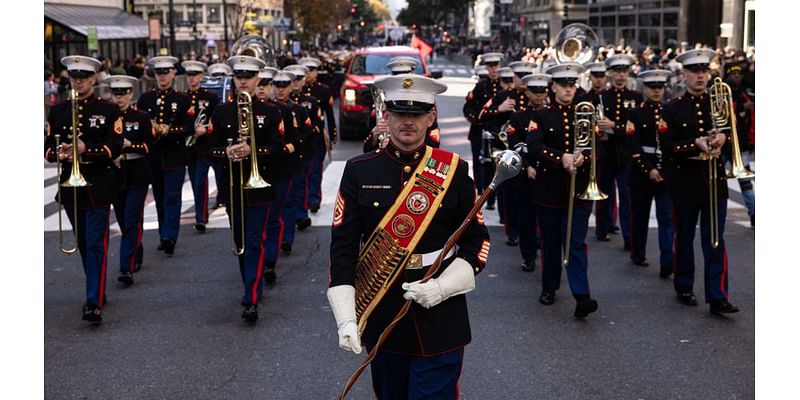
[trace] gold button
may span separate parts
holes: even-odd
[[[403,171],[406,173],[410,173],[411,171],[411,167],[407,165],[403,167]]]
[[[702,114],[702,111],[698,111],[697,114],[699,116],[703,115]]]
[[[702,127],[697,130],[700,132],[704,132],[704,130]]]
[[[565,125],[566,124],[570,121],[569,120],[565,118],[564,121]]]
[[[406,185],[408,182],[409,181],[404,181],[403,184],[403,186],[407,186]]]
[[[373,205],[374,207],[378,207],[379,205],[379,203],[378,202],[374,202]]]
[[[695,103],[696,108],[700,108],[700,104],[699,103]]]

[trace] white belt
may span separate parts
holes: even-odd
[[[441,249],[436,251],[423,254],[412,254],[405,268],[408,269],[420,269],[426,266],[432,265],[440,254],[442,250]],[[443,258],[443,260],[447,259],[454,255],[455,249],[451,247],[451,249]]]
[[[142,158],[146,157],[145,156],[145,155],[138,153],[125,153],[124,155],[124,159],[127,160],[132,160]]]
[[[661,153],[660,149],[654,148],[656,147],[646,146],[641,146],[642,151],[643,153],[652,154],[656,154],[660,155]]]

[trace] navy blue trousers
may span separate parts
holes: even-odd
[[[321,204],[321,185],[323,174],[323,166],[326,153],[324,142],[320,141],[314,145],[316,146],[310,166],[310,175],[308,181],[308,193],[307,204]]]
[[[482,194],[491,182],[494,171],[494,164],[488,163],[483,165],[480,161],[482,142],[478,140],[476,141],[470,141],[472,156],[473,177],[479,194]],[[492,193],[487,201],[490,204],[494,204],[496,195],[496,193]]]
[[[540,244],[537,229],[537,217],[536,212],[537,208],[535,204],[531,202],[531,193],[526,191],[513,189],[509,185],[507,193],[507,197],[509,205],[506,223],[510,225],[514,224],[514,230],[518,233],[520,252],[524,262],[529,265],[534,262]]]
[[[209,194],[208,185],[208,172],[211,165],[210,161],[199,159],[189,163],[188,171],[194,197],[195,219],[195,223],[208,224],[208,198]]]
[[[171,239],[177,242],[180,226],[180,218],[182,199],[182,189],[186,172],[186,166],[180,168],[169,170],[163,170],[156,168],[152,168],[152,172],[153,180],[152,185],[158,218],[160,239]]]
[[[631,190],[631,221],[632,225],[631,236],[631,258],[641,259],[646,258],[646,248],[648,232],[650,211],[653,200],[655,200],[660,256],[660,266],[671,269],[674,259],[672,244],[674,232],[671,199],[666,191],[654,192]]]
[[[284,180],[272,183],[276,195],[269,208],[268,216],[266,241],[265,264],[274,266],[277,262],[279,251],[279,247],[282,241],[282,238],[285,227],[285,223],[283,219],[283,211],[291,190],[291,180]]]
[[[265,246],[267,231],[267,218],[271,204],[261,205],[262,206],[245,207],[244,214],[245,230],[244,253],[238,257],[239,266],[244,288],[243,300],[246,305],[258,304],[262,296],[263,286],[262,282],[265,254]],[[234,205],[233,210],[234,221],[230,224],[234,232],[234,239],[237,247],[241,248],[242,244],[241,237],[241,218],[239,205]],[[230,206],[226,207],[229,217],[231,213]]]
[[[700,216],[701,245],[704,258],[704,275],[705,297],[706,302],[728,299],[728,269],[727,256],[723,237],[724,233],[727,209],[727,201],[722,201],[717,204],[716,210],[718,217],[718,229],[719,243],[717,249],[712,249],[710,238],[710,207],[679,204],[673,204],[676,234],[675,241],[675,254],[674,287],[678,293],[692,292],[694,283],[694,241],[698,215]]]
[[[378,400],[401,400],[432,399],[453,400],[458,399],[459,395],[458,381],[461,373],[463,361],[464,348],[456,350],[435,356],[428,357],[401,355],[379,351],[370,366],[374,393]]]
[[[562,252],[563,244],[566,239],[566,231],[567,209],[544,207],[540,205],[537,209],[537,216],[541,230],[542,240],[543,274],[542,278],[543,290],[554,292],[559,289],[561,280],[562,260]],[[588,222],[591,212],[591,206],[583,206],[573,208],[571,241],[568,264],[566,269],[569,285],[573,296],[586,296],[590,295],[587,270],[588,266],[587,245],[585,241],[588,230]]]
[[[616,218],[614,209],[617,202],[617,190],[619,191],[618,210],[620,228],[622,232],[623,237],[630,238],[630,209],[631,205],[629,183],[628,185],[630,166],[625,167],[605,168],[598,174],[598,184],[602,192],[608,195],[608,199],[596,202],[597,207],[596,234],[607,234],[612,226],[615,225]]]
[[[135,272],[136,265],[142,265],[143,253],[142,243],[143,227],[143,217],[145,202],[147,191],[147,187],[142,188],[133,188],[119,191],[117,199],[114,204],[114,209],[116,218],[121,231],[120,256],[120,272]]]
[[[78,227],[78,245],[86,280],[86,298],[87,304],[93,304],[102,309],[104,302],[105,285],[107,268],[109,229],[110,207],[95,209],[79,209],[77,213],[77,225],[73,207],[69,206],[65,208],[70,223]]]
[[[283,216],[284,226],[282,241],[293,245],[296,230],[296,222],[302,219],[308,218],[308,210],[307,205],[309,181],[311,173],[311,160],[304,160],[301,171],[293,175],[291,183],[291,188],[290,193],[284,208]]]

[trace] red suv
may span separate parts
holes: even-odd
[[[344,140],[364,139],[375,124],[375,117],[373,111],[373,101],[370,89],[376,78],[391,74],[386,65],[394,56],[409,56],[418,60],[419,64],[415,72],[425,76],[432,76],[424,60],[420,59],[419,50],[406,46],[388,46],[386,47],[375,47],[358,50],[351,57],[346,68],[344,80],[340,90],[339,136]],[[441,71],[436,71],[434,78],[441,77]]]

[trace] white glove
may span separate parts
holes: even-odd
[[[327,296],[337,324],[339,339],[339,347],[347,351],[351,351],[356,354],[360,354],[362,349],[358,332],[358,328],[356,320],[355,301],[355,288],[350,285],[340,285],[329,288],[327,292]]]
[[[453,296],[471,292],[475,287],[475,276],[471,266],[466,260],[457,257],[453,261],[441,274],[438,278],[431,279],[424,283],[418,281],[402,284],[402,289],[407,291],[403,294],[404,299],[415,301],[423,307],[427,309],[437,305],[443,301]]]

